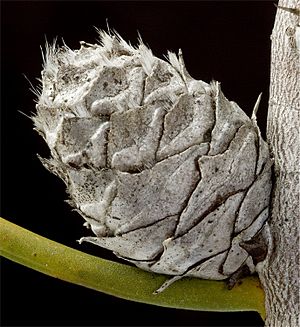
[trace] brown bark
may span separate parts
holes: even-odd
[[[299,48],[297,48],[296,35],[297,24],[299,24],[299,16],[300,0],[280,0],[278,6],[297,9],[288,11],[278,7],[271,38],[272,42],[270,91],[267,137],[274,160],[274,184],[271,207],[270,228],[272,238],[273,248],[259,273],[266,296],[266,309],[267,313],[266,326],[275,327],[295,327],[299,325],[299,190],[299,156],[300,152],[299,141],[300,100],[299,95]]]

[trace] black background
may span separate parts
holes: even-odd
[[[74,1],[35,1],[11,2],[2,1],[1,6],[1,201],[1,216],[30,230],[51,239],[77,249],[104,257],[110,256],[107,252],[88,244],[79,245],[76,240],[89,232],[82,226],[83,219],[71,210],[69,206],[63,201],[66,197],[63,183],[44,169],[35,154],[48,157],[49,152],[42,140],[32,129],[32,122],[18,111],[29,114],[35,110],[34,96],[29,90],[30,85],[23,74],[35,85],[40,74],[42,62],[40,46],[45,44],[45,38],[50,41],[57,36],[60,45],[62,36],[68,47],[79,48],[80,39],[94,44],[97,37],[94,27],[106,29],[106,21],[122,35],[124,39],[136,44],[138,30],[146,44],[150,46],[156,56],[161,57],[168,51],[182,49],[187,68],[193,77],[209,82],[212,78],[222,82],[222,88],[227,98],[236,102],[250,115],[257,96],[262,91],[264,96],[258,114],[260,128],[265,134],[266,112],[268,99],[270,38],[276,9],[271,1],[213,1],[209,2],[199,1],[130,2]],[[32,325],[45,326],[97,326],[155,325],[174,326],[263,326],[262,321],[257,313],[210,313],[162,308],[123,300],[51,278],[2,258],[1,263],[1,324],[24,326]]]

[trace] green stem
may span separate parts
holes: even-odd
[[[264,306],[264,294],[256,277],[244,278],[240,286],[235,286],[232,290],[228,290],[223,282],[203,280],[194,278],[184,278],[176,282],[160,294],[154,296],[152,292],[159,288],[167,278],[166,276],[150,273],[134,267],[106,260],[83,253],[47,239],[0,218],[0,254],[9,259],[43,273],[66,281],[129,300],[162,306],[184,309],[207,311],[258,311],[264,320],[265,315]]]

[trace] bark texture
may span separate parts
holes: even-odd
[[[299,33],[299,16],[300,0],[281,0],[278,5],[282,7],[296,9],[291,12],[278,7],[271,38],[272,43],[270,92],[267,134],[267,138],[271,148],[271,152],[275,160],[274,165],[275,180],[272,197],[270,225],[273,248],[259,273],[266,296],[266,309],[267,313],[266,326],[275,327],[295,327],[299,325],[299,156],[300,152],[299,141],[299,122],[300,110],[299,87],[299,41],[296,41],[296,37]]]

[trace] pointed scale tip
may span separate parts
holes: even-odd
[[[258,110],[262,95],[262,92],[261,92],[258,97],[254,106],[252,114],[251,119],[256,121],[256,114]]]

